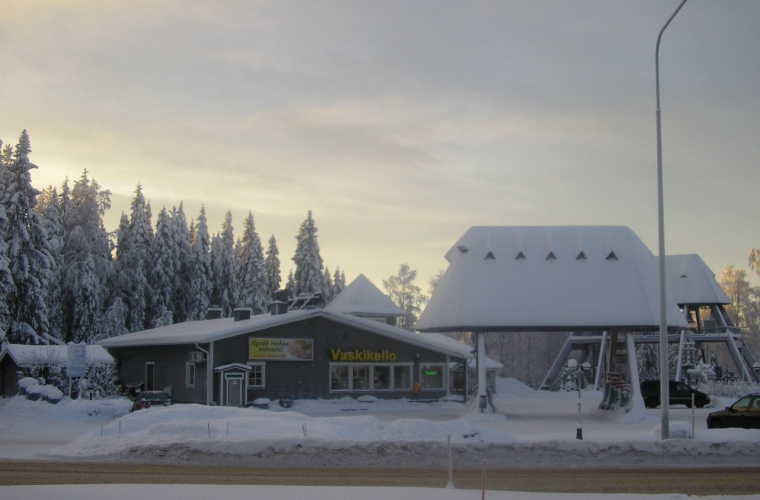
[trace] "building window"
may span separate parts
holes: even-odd
[[[340,392],[393,391],[410,391],[412,387],[412,364],[392,364],[370,365],[347,363],[330,363],[330,392]]]
[[[265,388],[265,363],[261,362],[248,362],[248,366],[250,366],[251,370],[248,375],[248,388]]]
[[[382,391],[391,389],[391,366],[373,366],[373,387],[375,391]]]
[[[394,390],[411,390],[412,386],[411,373],[411,366],[394,366],[394,384],[393,386]]]
[[[186,365],[186,373],[185,384],[186,388],[195,388],[195,380],[196,370],[195,363],[191,363],[187,362]]]
[[[337,366],[331,366],[331,391],[345,391],[349,390],[349,366],[343,365]]]
[[[421,375],[420,379],[423,389],[429,389],[431,390],[444,388],[444,370],[445,366],[441,364],[421,364],[420,369]]]
[[[365,365],[356,365],[352,367],[352,390],[357,391],[363,391],[370,390],[370,367]]]

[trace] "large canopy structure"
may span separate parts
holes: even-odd
[[[549,226],[543,227],[504,226],[500,227],[471,227],[445,255],[450,265],[435,290],[416,326],[419,331],[521,331],[602,331],[616,328],[637,331],[659,331],[659,289],[657,261],[651,252],[630,228],[618,226]],[[673,297],[667,296],[667,321],[669,329],[679,330],[688,326]]]

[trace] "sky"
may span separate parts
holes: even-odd
[[[13,145],[24,128],[32,141],[33,183],[39,189],[78,178],[84,169],[112,194],[112,206],[105,219],[107,229],[114,230],[139,181],[155,213],[182,202],[189,219],[205,204],[211,232],[220,231],[225,211],[231,210],[237,237],[242,235],[242,221],[251,210],[263,242],[276,235],[284,279],[288,275],[300,223],[312,209],[323,259],[332,272],[339,265],[349,281],[362,272],[379,287],[405,263],[418,272],[417,284],[427,292],[429,278],[448,265],[443,255],[469,227],[479,225],[622,225],[631,227],[654,253],[658,252],[654,49],[659,31],[678,1],[392,1],[101,1],[5,0],[0,11],[0,139]],[[747,268],[747,250],[760,247],[760,56],[760,2],[689,0],[664,33],[660,53],[666,254],[698,253],[718,276],[725,264],[745,269],[755,285],[760,279]]]

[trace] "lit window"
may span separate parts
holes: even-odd
[[[390,366],[375,366],[373,370],[373,386],[374,390],[390,390]]]
[[[444,389],[444,365],[436,364],[424,364],[420,365],[421,373],[421,383],[423,389]]]

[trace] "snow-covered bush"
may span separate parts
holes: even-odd
[[[36,385],[31,385],[26,388],[27,399],[34,400],[39,400],[42,395],[42,386],[35,384]]]
[[[33,385],[38,385],[39,383],[37,379],[32,377],[24,377],[18,381],[18,385],[20,389],[20,395],[24,395],[27,394],[27,388]]]
[[[82,397],[89,396],[89,391],[93,392],[93,398],[100,398],[115,395],[117,389],[115,382],[116,375],[114,365],[104,364],[88,364],[85,377],[75,380],[73,390]],[[55,387],[64,393],[68,393],[68,379],[65,375],[65,366],[60,364],[25,363],[20,368],[25,377],[33,380],[35,384],[39,383],[38,378],[44,379],[47,384]]]
[[[41,387],[41,393],[44,399],[45,399],[49,402],[54,404],[60,401],[63,396],[63,392],[51,385],[46,385]]]
[[[738,398],[750,393],[756,392],[760,392],[760,385],[751,382],[737,381],[731,382],[709,381],[697,385],[696,388],[701,391],[711,395],[730,398]]]

